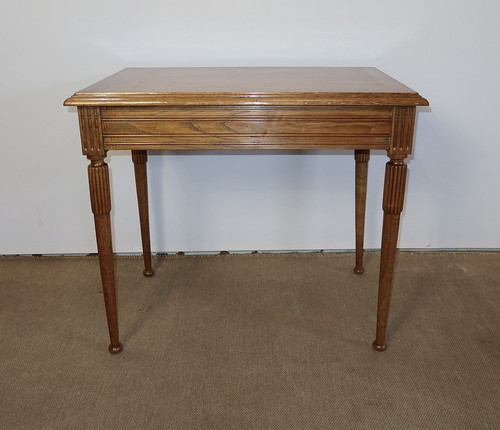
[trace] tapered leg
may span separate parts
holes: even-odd
[[[383,203],[384,217],[382,238],[378,301],[377,320],[376,339],[373,343],[374,349],[378,351],[384,351],[386,347],[385,339],[390,303],[394,266],[400,219],[400,215],[403,208],[406,181],[407,167],[402,159],[391,159],[386,166],[384,190]]]
[[[148,195],[147,176],[147,151],[143,150],[132,150],[132,159],[134,164],[136,187],[140,222],[142,245],[145,270],[143,272],[144,276],[151,276],[155,273],[152,268],[149,223]]]
[[[366,204],[367,184],[368,163],[370,156],[370,150],[355,150],[354,157],[355,155],[355,208],[356,252],[356,264],[353,270],[355,274],[362,274],[364,271],[363,265],[364,243],[365,217]]]
[[[115,288],[114,267],[111,230],[110,215],[111,205],[108,168],[103,156],[89,156],[91,163],[88,167],[89,185],[92,211],[94,216],[98,253],[102,284],[110,341],[109,351],[114,354],[122,351],[122,345],[119,340],[116,293]]]

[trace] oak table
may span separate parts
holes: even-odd
[[[119,337],[110,216],[111,205],[108,166],[104,161],[108,150],[131,150],[135,173],[145,270],[144,276],[154,275],[151,263],[146,162],[148,150],[219,150],[223,149],[316,150],[354,150],[355,168],[356,261],[354,273],[363,274],[363,246],[368,162],[371,150],[386,150],[389,158],[386,166],[383,199],[383,220],[376,335],[373,347],[380,352],[386,349],[385,339],[400,218],[403,206],[407,168],[404,160],[412,151],[416,106],[428,105],[428,101],[414,91],[375,68],[285,67],[251,68],[127,68],[74,94],[63,104],[78,107],[82,152],[90,161],[88,168],[91,206],[94,217],[100,268],[110,340],[109,352],[118,354],[122,349]]]

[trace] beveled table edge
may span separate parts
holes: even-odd
[[[417,93],[307,93],[303,92],[297,93],[225,93],[221,92],[213,93],[82,93],[78,92],[63,102],[65,106],[206,106],[210,105],[221,106],[329,106],[428,106],[429,102]]]

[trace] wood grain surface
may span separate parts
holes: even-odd
[[[241,67],[228,68],[207,67],[203,68],[127,68],[84,89],[79,91],[65,101],[65,105],[88,106],[96,105],[100,106],[111,105],[119,106],[132,105],[305,105],[402,105],[406,106],[425,105],[429,103],[415,91],[375,68],[365,67]]]

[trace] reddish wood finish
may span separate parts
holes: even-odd
[[[94,215],[101,273],[112,353],[120,352],[111,234],[109,215],[111,209],[108,170],[104,160],[107,150],[131,150],[134,163],[146,276],[152,275],[149,230],[146,162],[148,149],[171,150],[198,149],[354,149],[356,164],[356,260],[355,273],[363,273],[363,245],[368,161],[370,150],[385,149],[390,159],[386,169],[383,206],[384,218],[381,256],[376,339],[372,346],[379,351],[384,350],[400,215],[403,208],[406,176],[405,158],[411,153],[416,110],[416,106],[429,104],[419,94],[374,68],[144,68],[140,69],[126,69],[76,93],[65,101],[65,105],[78,107],[83,154],[90,158],[89,175],[91,202]]]

